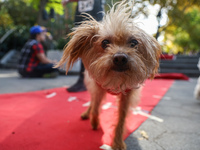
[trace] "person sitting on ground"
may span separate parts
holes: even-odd
[[[44,52],[43,46],[42,46],[41,42],[44,41],[45,41],[46,33],[46,29],[44,29],[40,26],[39,25],[31,27],[30,31],[30,35],[31,37],[26,43],[22,49],[21,52],[21,56],[19,62],[18,70],[19,74],[23,77],[56,77],[58,74],[58,70],[57,68],[53,68],[55,62],[47,58]]]

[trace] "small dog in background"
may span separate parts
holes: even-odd
[[[118,121],[114,133],[114,137],[112,147],[115,150],[125,150],[126,146],[123,140],[123,130],[126,116],[130,106],[136,106],[138,103],[140,98],[141,86],[147,78],[153,79],[155,74],[156,74],[159,66],[159,59],[161,51],[160,46],[156,40],[134,24],[133,19],[131,15],[132,11],[133,3],[126,0],[121,1],[123,2],[116,3],[104,17],[102,22],[96,22],[90,15],[86,15],[88,20],[83,22],[79,27],[74,28],[73,32],[68,35],[72,37],[66,46],[62,58],[56,67],[62,66],[67,60],[66,69],[66,74],[69,69],[78,58],[81,58],[86,69],[85,74],[85,83],[91,95],[91,103],[86,112],[81,115],[82,119],[86,119],[90,118],[91,124],[93,129],[96,130],[99,124],[99,113],[101,102],[107,92],[117,95],[119,100],[118,113]]]
[[[200,100],[200,76],[197,81],[197,83],[195,87],[194,93],[194,97],[198,100]]]
[[[194,97],[198,100],[200,100],[200,76],[197,81],[197,83],[194,90]],[[197,66],[200,71],[200,57],[197,65]]]

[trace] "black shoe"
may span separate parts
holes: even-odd
[[[85,69],[83,64],[81,61],[81,71],[80,72],[78,81],[72,86],[70,88],[66,89],[68,92],[78,92],[87,91],[87,90],[84,84],[84,71]]]
[[[87,91],[87,90],[83,82],[83,81],[78,80],[78,82],[69,88],[65,90],[69,91],[67,92],[78,92]]]

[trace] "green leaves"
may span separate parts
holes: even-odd
[[[46,5],[45,8],[48,13],[49,13],[51,8],[54,8],[56,14],[63,15],[64,13],[64,9],[61,2],[63,0],[23,0],[26,1],[26,2],[29,6],[30,4],[34,6],[32,7],[37,10],[38,12],[41,1],[44,1]]]
[[[0,10],[0,18],[1,22],[0,20],[0,26],[2,26],[4,28],[8,27],[13,26],[13,21],[7,10],[7,9],[2,6]]]
[[[171,40],[174,46],[175,45],[176,45],[175,49],[172,50],[176,53],[178,52],[182,52],[187,53],[191,51],[194,52],[199,50],[200,48],[200,25],[200,10],[198,7],[194,6],[193,7],[189,7],[185,12],[181,14],[180,19],[178,19],[174,20],[173,24],[170,24],[165,31],[165,42],[168,42],[166,41]],[[167,47],[168,45],[164,46]]]
[[[64,9],[61,3],[61,0],[49,0],[47,3],[45,8],[49,14],[51,8],[54,8],[55,13],[61,15],[65,14],[64,13]]]

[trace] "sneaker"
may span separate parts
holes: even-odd
[[[47,73],[42,76],[44,78],[55,78],[60,74],[57,72],[50,72],[52,73]]]

